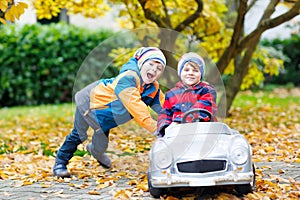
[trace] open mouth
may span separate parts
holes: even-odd
[[[147,73],[147,78],[149,79],[151,79],[155,76],[153,74],[149,73]]]

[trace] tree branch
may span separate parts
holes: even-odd
[[[251,0],[249,4],[248,5],[247,12],[254,6],[257,1],[258,0]]]
[[[280,0],[271,0],[266,9],[265,10],[264,14],[263,15],[260,20],[259,25],[263,20],[270,19],[272,14],[275,12],[275,9],[278,4]]]
[[[172,27],[171,21],[168,13],[167,7],[164,0],[161,0],[161,1],[163,5],[164,11],[166,15],[166,17],[164,21],[168,22],[166,23],[168,24]]]
[[[271,19],[263,19],[257,28],[244,38],[241,40],[239,45],[237,49],[236,50],[235,55],[241,52],[246,46],[250,45],[254,37],[255,38],[260,37],[263,32],[267,30],[275,27],[289,20],[290,20],[299,14],[300,10],[299,11],[300,5],[300,0],[297,0],[297,1],[291,9],[287,12],[275,18]]]
[[[221,74],[222,74],[225,69],[233,56],[234,53],[240,37],[243,30],[243,26],[246,12],[247,12],[247,0],[241,0],[240,3],[238,10],[238,14],[236,22],[234,28],[234,32],[232,36],[231,42],[230,44],[222,55],[217,64],[219,70]]]
[[[145,15],[145,16],[147,19],[156,23],[158,27],[165,28],[167,28],[172,29],[171,24],[168,24],[168,21],[164,19],[166,18],[161,18],[160,16],[155,14],[154,12],[149,9],[146,9],[145,7],[147,0],[138,0],[144,11]],[[168,15],[168,14],[165,9],[166,15],[167,17]]]
[[[193,22],[200,16],[203,9],[203,4],[202,0],[196,0],[197,5],[198,5],[197,9],[193,14],[188,17],[176,27],[175,26],[175,31],[181,32],[183,30],[191,23]]]
[[[133,22],[133,27],[136,28],[137,27],[133,16],[131,13],[129,8],[127,2],[124,3],[128,13],[131,19],[132,24]]]

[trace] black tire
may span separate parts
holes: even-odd
[[[152,196],[155,198],[160,198],[160,196],[162,196],[167,193],[165,193],[165,188],[156,188],[152,186],[150,178],[150,174],[148,171],[148,178],[147,176],[148,184],[148,188],[151,195]]]
[[[241,185],[237,185],[235,189],[238,195],[238,196],[242,196],[247,194],[253,191],[252,188],[251,184],[245,184]]]
[[[256,178],[255,177],[255,167],[253,163],[252,167],[254,176],[253,179],[252,185],[250,184],[237,185],[235,188],[236,191],[239,196],[247,195],[249,193],[253,192],[255,189]]]

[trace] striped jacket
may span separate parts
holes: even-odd
[[[156,131],[157,123],[151,116],[148,109],[149,105],[155,112],[160,113],[164,99],[164,94],[160,91],[158,81],[150,84],[144,84],[140,75],[140,72],[137,65],[137,59],[133,57],[127,63],[123,65],[119,74],[117,77],[109,79],[101,79],[98,83],[96,87],[91,90],[90,95],[90,109],[96,111],[97,119],[101,128],[104,132],[128,121],[133,118],[140,125],[149,131],[152,132]]]
[[[158,117],[158,126],[157,131],[163,134],[164,129],[168,126],[173,122],[181,123],[183,117],[183,113],[184,113],[193,108],[202,108],[207,110],[215,116],[217,110],[216,101],[216,92],[214,87],[206,82],[202,82],[192,87],[185,87],[181,81],[176,84],[176,86],[167,92],[165,97],[165,101],[163,105],[163,108]]]

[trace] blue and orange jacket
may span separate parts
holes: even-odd
[[[185,86],[181,81],[176,84],[177,85],[166,93],[165,101],[163,105],[163,108],[158,117],[158,126],[157,131],[161,133],[163,130],[173,122],[181,123],[184,113],[193,108],[200,108],[205,109],[212,113],[215,116],[217,110],[216,101],[216,92],[214,87],[206,82],[201,82],[195,86],[189,87]]]
[[[143,83],[137,63],[137,59],[133,57],[127,63],[123,65],[118,76],[114,78],[99,80],[97,86],[91,90],[90,97],[90,109],[95,109],[98,122],[101,128],[104,132],[128,121],[132,119],[135,119],[139,125],[151,132],[155,132],[157,127],[157,123],[151,116],[147,106],[150,106],[155,112],[160,113],[164,99],[164,94],[160,91],[158,82],[156,81],[150,84],[145,84]]]

